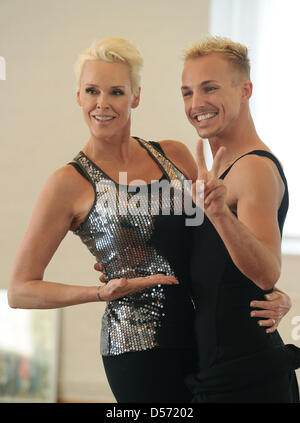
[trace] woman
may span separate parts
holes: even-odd
[[[193,343],[193,306],[189,293],[189,232],[185,227],[185,216],[174,214],[177,202],[182,202],[175,189],[180,192],[184,179],[195,180],[197,169],[191,154],[183,144],[171,141],[151,143],[130,136],[131,110],[138,106],[140,97],[139,78],[142,60],[136,48],[125,39],[111,38],[93,45],[79,57],[76,67],[78,83],[77,99],[90,132],[89,140],[74,160],[51,175],[40,195],[28,228],[15,260],[8,293],[10,307],[24,308],[55,308],[96,301],[108,301],[102,323],[101,351],[108,380],[118,402],[190,402],[191,396],[184,383],[186,375],[193,370],[195,363]],[[43,280],[44,271],[59,245],[69,230],[79,236],[99,262],[103,263],[108,283],[102,287],[67,285]],[[169,215],[163,214],[162,192],[157,189],[163,181],[177,181],[169,205]],[[159,208],[155,216],[148,212],[150,202]],[[141,192],[136,203],[133,191],[127,193],[130,182],[133,190]],[[148,196],[150,189],[157,192],[154,198]],[[114,210],[115,200],[119,209]]]
[[[152,144],[130,136],[131,110],[138,106],[140,98],[139,77],[142,60],[137,50],[126,40],[111,38],[93,45],[79,57],[76,67],[78,82],[77,102],[81,107],[90,132],[89,140],[74,160],[51,175],[39,197],[28,229],[16,257],[8,293],[9,303],[12,307],[33,308],[54,308],[100,300],[108,302],[103,319],[101,339],[101,351],[108,379],[118,402],[189,402],[190,395],[183,381],[193,364],[193,340],[192,336],[193,308],[188,289],[188,242],[184,224],[184,216],[173,214],[176,201],[181,201],[181,197],[172,196],[169,215],[162,215],[162,192],[150,200],[158,205],[160,214],[153,216],[146,212],[149,201],[148,194],[139,197],[142,209],[139,214],[134,213],[134,192],[128,193],[127,199],[121,196],[122,188],[127,190],[126,184],[140,185],[135,191],[157,187],[160,181],[178,180],[181,185],[185,178],[192,179],[189,169],[195,168],[192,156],[183,144],[168,141],[161,143],[165,151],[178,168],[165,158],[159,144]],[[43,281],[44,271],[54,253],[69,230],[80,237],[97,259],[103,263],[110,282],[101,288],[69,285]],[[129,206],[126,213],[108,213],[102,197],[107,194],[118,199],[118,206]],[[127,182],[120,181],[119,172],[126,172]],[[138,287],[147,289],[134,294]]]

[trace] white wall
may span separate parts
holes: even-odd
[[[73,65],[79,53],[90,45],[92,41],[110,36],[120,36],[135,42],[145,60],[141,105],[133,114],[133,134],[148,139],[156,140],[169,138],[185,141],[193,152],[197,136],[185,119],[180,94],[181,50],[208,31],[209,0],[190,0],[186,3],[179,0],[109,0],[13,0],[0,0],[0,55],[6,60],[6,81],[0,80],[0,189],[2,202],[0,223],[1,251],[1,272],[0,287],[6,288],[14,255],[25,230],[36,198],[46,179],[53,171],[72,159],[87,140],[88,133],[75,100],[75,80],[73,74]],[[114,400],[106,383],[99,353],[100,321],[104,304],[90,304],[62,309],[61,318],[61,328],[59,368],[59,395],[60,399],[105,401]],[[46,280],[59,281],[66,283],[97,283],[97,276],[93,268],[94,261],[79,240],[69,233],[49,265],[45,276]]]
[[[209,17],[209,0],[190,0],[186,3],[179,0],[131,0],[127,1],[77,0],[0,0],[0,55],[6,59],[6,81],[0,80],[0,167],[1,217],[0,222],[1,252],[1,270],[0,287],[6,288],[13,259],[20,240],[23,235],[36,198],[48,175],[54,170],[72,159],[87,139],[88,133],[75,100],[75,80],[73,76],[73,64],[78,54],[94,40],[113,35],[128,38],[137,45],[145,60],[141,106],[133,114],[133,135],[155,140],[167,138],[182,140],[194,151],[196,135],[185,119],[179,90],[181,65],[179,57],[182,49],[208,31]],[[113,401],[103,370],[99,350],[100,322],[104,305],[95,303],[62,309],[61,317],[58,397],[66,400]],[[97,276],[93,268],[94,260],[77,238],[69,233],[51,262],[45,276],[48,280],[61,281],[65,283],[97,283]],[[291,339],[292,330],[291,317],[300,315],[299,286],[299,256],[285,256],[283,260],[283,271],[279,286],[291,294],[294,301],[294,307],[281,325],[283,335],[287,342],[294,342],[299,346],[299,341]]]

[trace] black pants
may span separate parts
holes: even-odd
[[[112,391],[118,403],[190,403],[192,396],[185,383],[186,376],[195,370],[196,360],[195,349],[182,349],[156,348],[150,350],[126,353],[115,356],[104,356],[102,357],[107,378]]]

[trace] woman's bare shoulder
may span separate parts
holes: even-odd
[[[163,150],[165,154],[182,172],[189,179],[194,181],[197,177],[197,166],[194,158],[191,152],[187,146],[183,143],[179,141],[171,140],[163,140],[158,142]]]
[[[86,188],[86,186],[91,184],[71,165],[64,165],[53,172],[48,178],[45,185],[48,189],[52,189],[55,192],[63,194],[70,194],[74,193],[75,194]]]

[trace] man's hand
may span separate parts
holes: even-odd
[[[251,317],[261,317],[266,318],[257,322],[261,326],[265,326],[269,328],[265,331],[268,333],[274,332],[277,328],[282,317],[287,314],[291,307],[291,300],[289,296],[285,293],[281,291],[275,289],[272,293],[265,295],[266,301],[251,301],[250,307],[258,308],[262,310],[255,310],[250,313]]]
[[[199,139],[197,146],[197,163],[198,171],[197,180],[204,182],[204,196],[200,194],[197,199],[196,188],[196,181],[193,185],[193,200],[199,207],[203,207],[203,200],[204,202],[204,210],[207,216],[210,217],[217,216],[224,211],[226,204],[226,188],[223,181],[219,179],[218,175],[221,167],[221,160],[226,147],[220,147],[214,158],[211,170],[208,171],[204,155],[203,146],[203,140]]]
[[[99,288],[98,292],[100,297],[103,301],[112,301],[125,296],[133,293],[138,292],[147,288],[159,285],[169,285],[180,284],[175,277],[171,275],[158,274],[145,277],[140,277],[127,279],[125,278],[117,279],[113,279],[107,282],[104,273],[100,276],[99,280],[106,284]],[[98,271],[103,271],[103,266],[99,263],[94,264],[94,269]]]

